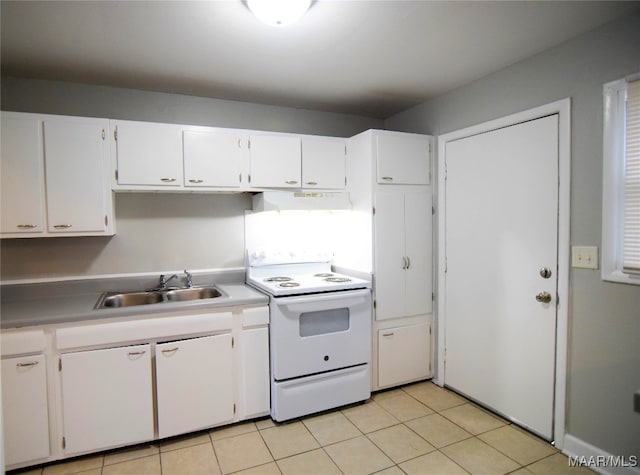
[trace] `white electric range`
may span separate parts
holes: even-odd
[[[249,252],[246,283],[270,295],[271,416],[275,421],[282,421],[368,399],[370,395],[371,325],[372,318],[370,281],[333,272],[328,256],[319,254]]]

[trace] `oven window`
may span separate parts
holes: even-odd
[[[339,308],[320,311],[307,312],[301,314],[299,319],[300,325],[299,324],[300,337],[307,337],[345,331],[349,329],[349,308]]]

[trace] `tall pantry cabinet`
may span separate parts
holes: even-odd
[[[422,135],[370,129],[350,139],[347,169],[347,179],[355,217],[348,223],[350,240],[356,252],[346,253],[337,260],[340,265],[373,274],[374,307],[373,324],[372,389],[377,390],[432,377],[432,357],[433,295],[431,150],[433,137]]]

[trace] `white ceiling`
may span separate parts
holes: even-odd
[[[3,74],[133,88],[348,113],[383,118],[503,68],[640,8],[640,2],[594,1],[500,1],[316,0],[301,22],[289,27],[275,28],[259,24],[241,0],[194,1],[1,1],[1,57]]]

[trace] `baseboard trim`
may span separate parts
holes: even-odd
[[[605,475],[640,475],[640,460],[633,456],[627,457],[609,454],[605,451],[567,433],[564,438],[564,444],[562,452],[570,458],[569,463],[574,463],[578,466],[585,466],[598,473]]]

